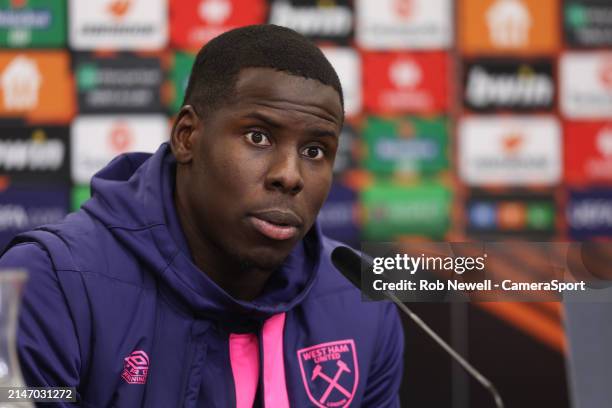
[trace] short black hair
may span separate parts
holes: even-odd
[[[185,94],[183,105],[192,105],[200,114],[207,115],[225,103],[229,102],[234,92],[239,72],[245,68],[270,68],[306,78],[313,79],[332,87],[338,92],[343,110],[344,108],[343,92],[337,73],[318,47],[304,36],[286,27],[268,24],[246,26],[228,31],[213,39],[200,49],[194,62]]]

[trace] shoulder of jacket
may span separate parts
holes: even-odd
[[[7,249],[18,244],[28,242],[36,243],[47,252],[55,270],[59,274],[67,272],[85,274],[92,276],[104,277],[113,281],[142,286],[143,282],[138,262],[113,236],[111,232],[102,224],[98,222],[84,211],[80,210],[69,215],[59,223],[44,225],[33,230],[18,235],[12,240]]]

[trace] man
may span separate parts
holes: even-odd
[[[26,382],[33,386],[75,386],[83,407],[290,407],[400,406],[397,395],[402,371],[402,331],[394,306],[384,303],[362,303],[359,294],[330,263],[330,252],[339,244],[324,237],[314,220],[330,189],[334,158],[343,121],[343,99],[338,77],[319,49],[294,31],[270,25],[239,28],[215,38],[199,52],[193,67],[184,104],[174,124],[170,142],[151,155],[137,153],[120,156],[92,178],[92,199],[58,225],[48,225],[17,237],[1,259],[0,266],[25,266],[31,274],[25,292],[17,344]]]

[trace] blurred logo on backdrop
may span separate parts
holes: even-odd
[[[108,3],[107,11],[117,19],[122,19],[128,12],[132,2],[132,0],[113,0]]]
[[[134,136],[130,127],[128,123],[120,121],[117,121],[111,129],[109,139],[109,144],[110,148],[114,153],[118,154],[129,151],[131,150],[134,142]]]
[[[362,136],[366,145],[364,164],[365,168],[377,174],[384,175],[407,173],[421,176],[429,175],[448,168],[448,123],[446,118],[429,118],[405,117],[394,119],[389,119],[374,117],[368,117],[364,126]]]
[[[466,117],[459,123],[458,148],[459,176],[467,184],[473,186],[508,186],[555,185],[560,182],[562,172],[561,131],[557,119],[551,116],[528,117],[526,116],[500,117]]]
[[[453,32],[452,13],[452,0],[356,0],[356,42],[365,49],[373,50],[402,49],[446,49],[452,45]]]
[[[564,0],[564,20],[565,36],[569,44],[576,47],[607,47],[612,46],[612,3],[608,0]]]
[[[8,118],[23,118],[33,122],[68,122],[72,117],[75,111],[72,79],[70,71],[68,55],[60,50],[51,52],[0,52],[0,117]]]
[[[70,171],[69,150],[69,128],[56,126],[34,127],[21,127],[3,127],[0,136],[0,175],[7,175],[12,182],[32,184],[53,182],[60,183],[68,183]]]
[[[69,0],[69,38],[71,47],[77,50],[106,49],[135,50],[157,50],[166,46],[168,35],[168,26],[167,17],[168,9],[167,0],[90,0],[86,1],[76,0]]]
[[[186,50],[197,51],[207,42],[224,32],[241,26],[264,23],[267,9],[266,0],[170,0],[170,39],[173,46]]]
[[[269,14],[268,23],[288,27],[315,41],[328,41],[346,45],[353,39],[353,29],[354,13],[352,1],[346,0],[326,0],[322,1],[312,0],[271,0]]]
[[[19,187],[10,187],[0,192],[0,252],[16,234],[44,224],[57,222],[67,215],[69,207],[69,187],[27,187],[21,186]]]
[[[608,51],[594,52],[568,52],[563,54],[560,59],[560,106],[563,113],[568,117],[574,119],[589,119],[612,118],[612,52]]]
[[[423,74],[421,69],[413,60],[407,60],[401,61],[401,60],[393,63],[390,68],[389,75],[392,83],[398,88],[413,88],[420,84],[423,78]]]
[[[167,140],[168,134],[168,121],[166,117],[161,115],[138,115],[96,116],[84,115],[76,118],[72,123],[71,142],[73,150],[72,161],[72,179],[75,184],[88,184],[92,176],[106,165],[116,156],[127,151],[147,152],[152,153],[156,151],[160,144]]]
[[[552,110],[555,102],[555,79],[552,59],[531,61],[500,59],[485,59],[481,60],[469,61],[464,64],[464,103],[470,110],[486,112],[498,110],[527,111]]]
[[[575,185],[590,183],[612,183],[612,121],[589,121],[587,122],[566,122],[564,126],[565,132],[565,178],[568,183]]]
[[[355,49],[348,47],[322,47],[323,52],[336,71],[340,80],[344,97],[345,113],[348,118],[359,114],[362,110],[362,73],[361,60],[359,55]]]
[[[193,54],[182,52],[178,52],[174,54],[173,62],[170,74],[170,77],[172,85],[172,95],[170,105],[170,109],[171,113],[178,113],[182,105],[185,93],[187,87],[192,66],[195,60],[195,55]]]
[[[75,74],[77,85],[79,108],[80,113],[129,113],[164,112],[164,107],[161,101],[161,87],[163,80],[163,73],[160,60],[156,58],[125,55],[119,57],[100,57],[93,55],[84,55],[80,54],[75,56]]]
[[[603,86],[609,90],[612,90],[612,54],[606,57],[601,64],[599,73]]]
[[[9,1],[3,0],[0,4],[0,46],[8,48],[29,47],[59,47],[65,45],[66,0],[56,0],[52,1],[44,0],[15,0]]]
[[[422,52],[409,54],[396,52],[363,52],[364,80],[364,103],[367,110],[373,113],[420,113],[427,114],[444,112],[448,108],[450,87],[448,82],[449,58],[448,54],[443,52]]]
[[[495,193],[478,190],[473,190],[469,192],[466,204],[466,217],[467,223],[466,230],[469,236],[481,239],[491,239],[513,237],[518,237],[526,239],[544,239],[552,237],[555,233],[556,213],[556,205],[552,193],[536,193],[525,191],[509,193]]]
[[[612,189],[593,189],[591,190],[570,190],[567,208],[567,220],[569,227],[570,235],[571,239],[584,240],[598,238],[609,238],[612,233]]]
[[[497,0],[487,9],[486,16],[486,20],[490,42],[499,48],[518,48],[528,46],[529,38],[529,31],[534,23],[529,10],[522,0]]]
[[[450,210],[452,202],[452,191],[445,186],[435,183],[426,183],[406,186],[397,184],[379,183],[371,186],[362,191],[361,198],[364,219],[363,240],[388,241],[404,237],[413,236],[425,237],[435,239],[443,239],[450,225]]]
[[[4,105],[7,110],[21,111],[34,109],[38,105],[39,93],[42,80],[42,76],[37,66],[36,61],[24,55],[17,55],[6,67],[2,74],[2,78],[0,84],[4,90],[3,97]]]
[[[560,31],[557,19],[559,10],[559,4],[557,0],[463,0],[458,3],[459,39],[462,51],[466,54],[498,54],[545,55],[557,52],[560,46]]]
[[[360,137],[354,127],[345,122],[340,134],[339,143],[336,154],[333,171],[335,176],[340,176],[351,170],[358,168],[358,162],[357,158],[358,154],[358,145]]]
[[[361,238],[360,231],[360,219],[357,192],[334,181],[327,199],[320,211],[318,216],[318,220],[324,233],[331,238],[347,244],[355,248],[359,248]]]

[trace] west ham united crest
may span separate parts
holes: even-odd
[[[359,375],[357,354],[354,341],[350,339],[320,344],[299,350],[297,354],[299,360],[302,377],[305,389],[310,399],[317,407],[326,408],[339,408],[348,407],[353,399],[358,385]]]

